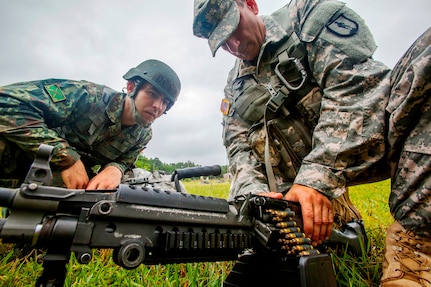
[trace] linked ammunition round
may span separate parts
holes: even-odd
[[[279,233],[280,232],[281,234],[292,233],[297,233],[301,231],[300,228],[296,227],[288,227],[290,228],[286,228],[280,229]]]
[[[294,245],[303,244],[311,244],[311,239],[309,238],[293,238],[295,239],[285,240],[287,241],[286,244]]]
[[[291,233],[285,234],[285,237],[286,239],[299,238],[305,237],[305,234],[300,232],[294,232],[296,233]]]
[[[292,247],[292,250],[296,251],[300,252],[298,251],[302,251],[313,250],[314,249],[312,245],[308,245],[304,244],[305,245],[297,245]]]
[[[321,253],[318,250],[314,249],[313,250],[309,250],[300,252],[297,254],[300,256],[304,256],[317,255]]]
[[[278,210],[268,209],[267,212],[274,216],[284,218],[289,217],[293,217],[295,214],[295,212],[290,210],[280,211]]]
[[[297,226],[296,222],[292,221],[287,221],[289,222],[278,222],[276,225],[276,227],[281,228],[291,227],[295,227]]]

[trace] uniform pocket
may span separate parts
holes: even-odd
[[[251,77],[244,77],[236,80],[233,85],[233,93],[235,109],[236,111],[242,119],[251,122],[256,122],[260,120],[263,116],[266,108],[266,104],[269,99],[270,95],[267,89],[263,85],[259,84]]]
[[[250,130],[248,136],[249,143],[252,150],[254,154],[258,159],[261,163],[265,163],[265,152],[266,138],[267,134],[263,123],[260,123],[253,126]],[[270,161],[272,166],[277,166],[280,162],[280,154],[274,146],[274,142],[270,139],[269,145],[269,149]]]

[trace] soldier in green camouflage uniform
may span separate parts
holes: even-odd
[[[124,76],[127,81],[127,93],[115,91],[106,86],[84,81],[78,81],[59,79],[50,79],[17,83],[0,87],[0,178],[1,186],[18,186],[25,176],[41,143],[54,146],[51,166],[54,176],[54,185],[64,185],[69,188],[106,189],[115,188],[120,182],[126,170],[132,168],[137,157],[152,137],[151,123],[174,104],[180,92],[180,82],[175,72],[164,63],[157,60],[148,60],[129,70]],[[96,175],[91,169],[99,165],[100,170]]]
[[[303,211],[304,231],[316,244],[329,237],[339,198],[346,192],[349,185],[378,181],[392,175],[391,211],[397,222],[389,229],[382,286],[430,286],[431,248],[430,237],[430,128],[430,80],[429,33],[422,37],[397,66],[392,77],[388,67],[372,58],[376,45],[364,21],[342,2],[319,0],[294,0],[269,16],[257,16],[258,10],[255,0],[195,0],[194,35],[207,39],[213,56],[220,47],[238,58],[229,75],[221,108],[223,113],[224,139],[233,176],[230,198],[247,193],[276,192],[283,193],[285,199],[299,201]],[[305,78],[311,83],[309,89],[300,82]],[[294,63],[283,72],[283,64],[290,61]],[[280,102],[280,90],[285,96]],[[302,65],[294,62],[297,58]]]

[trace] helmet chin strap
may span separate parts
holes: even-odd
[[[132,115],[133,119],[137,125],[144,127],[149,127],[152,123],[153,122],[148,123],[144,120],[137,110],[135,103],[135,97],[137,92],[137,88],[135,86],[135,89],[130,93],[127,95],[129,96],[132,110]]]

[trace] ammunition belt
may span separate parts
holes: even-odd
[[[262,205],[258,208],[257,217],[255,228],[256,236],[262,245],[268,249],[283,256],[306,256],[320,254],[320,252],[312,246],[311,239],[306,237],[302,230],[303,226],[301,217],[297,216],[301,213],[299,204],[282,200],[265,199],[266,203]]]
[[[285,252],[287,256],[288,255],[306,256],[311,255],[319,254],[320,252],[314,248],[311,244],[311,239],[306,237],[299,226],[298,226],[296,221],[294,220],[295,212],[287,208],[286,210],[282,211],[275,210],[271,209],[266,210],[269,214],[271,216],[272,222],[266,224],[271,228],[274,235],[274,241],[281,252]]]

